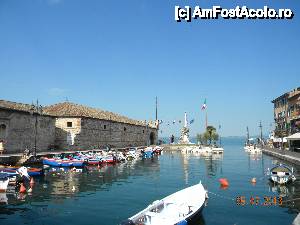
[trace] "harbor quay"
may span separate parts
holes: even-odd
[[[267,155],[270,155],[275,157],[292,163],[298,165],[300,165],[300,154],[299,152],[295,152],[284,150],[272,148],[264,146],[262,148],[262,152]]]

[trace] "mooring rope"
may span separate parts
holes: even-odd
[[[227,200],[235,201],[237,200],[226,196],[223,196],[209,191],[207,191],[208,193],[217,196],[215,197],[219,197]]]

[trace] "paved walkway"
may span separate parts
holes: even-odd
[[[288,150],[283,150],[271,148],[265,146],[262,150],[263,152],[264,153],[269,155],[274,156],[281,159],[291,162],[295,164],[300,165],[300,153],[296,152],[292,152]]]

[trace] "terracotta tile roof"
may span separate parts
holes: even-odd
[[[8,109],[13,110],[21,111],[26,112],[30,112],[31,106],[30,104],[26,104],[13,102],[4,100],[0,100],[0,108]]]
[[[73,103],[68,102],[60,103],[48,106],[43,107],[43,115],[47,116],[60,117],[82,117],[99,119],[106,120],[111,120],[117,122],[125,123],[134,125],[145,126],[145,121],[134,120],[124,116],[114,113],[102,110],[81,105]],[[0,108],[25,112],[30,112],[31,104],[26,104],[13,102],[4,100],[0,100]],[[153,122],[149,122],[149,127],[156,128],[155,124]]]
[[[90,107],[69,102],[62,102],[64,103],[53,104],[55,105],[46,106],[44,109],[44,113],[46,113],[53,116],[60,117],[82,117],[98,119],[106,120],[110,120],[118,122],[136,125],[145,126],[145,122],[143,121],[134,120],[124,116],[114,113]]]

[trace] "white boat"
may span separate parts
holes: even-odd
[[[9,174],[5,173],[0,173],[0,192],[6,192],[9,182]]]
[[[255,154],[262,153],[262,150],[255,145],[251,145],[250,147],[249,145],[246,151],[247,152],[251,154]]]
[[[199,214],[205,205],[205,202],[208,197],[206,191],[201,183],[187,188],[186,188],[170,195],[160,200],[155,201],[145,209],[120,224],[123,225],[174,225],[185,224],[198,214]]]
[[[288,166],[281,164],[279,164],[271,169],[271,171],[268,167],[268,173],[270,176],[270,180],[277,184],[285,184],[289,182],[294,182],[296,179],[293,173],[293,167],[291,170]]]
[[[213,147],[212,149],[212,153],[215,154],[222,154],[224,151],[225,150],[221,147]]]

